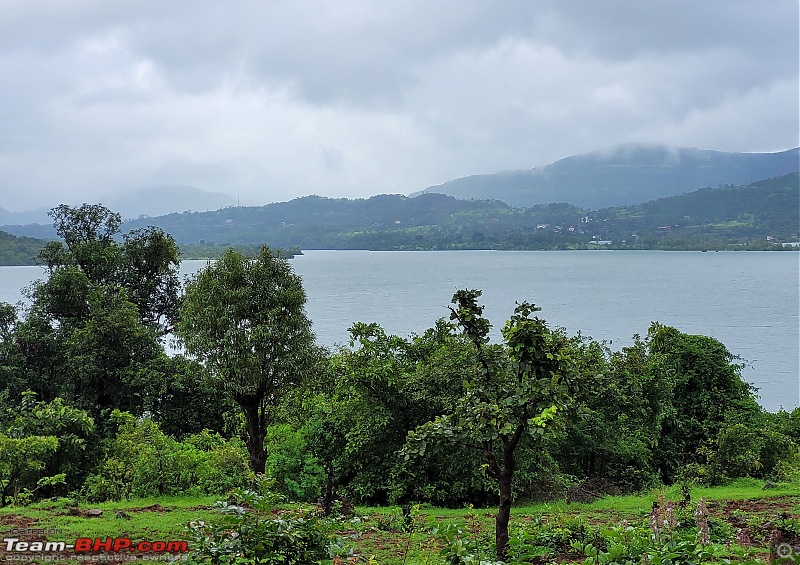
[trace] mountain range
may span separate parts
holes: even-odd
[[[452,214],[477,214],[500,207],[535,210],[531,214],[569,209],[571,214],[636,205],[694,191],[699,187],[729,187],[743,185],[766,178],[774,178],[800,170],[800,148],[774,153],[732,153],[693,149],[678,149],[657,145],[633,144],[608,150],[569,157],[540,168],[456,179],[411,195],[380,195],[367,199],[334,199],[314,196],[258,207],[231,206],[234,200],[225,194],[208,192],[192,187],[172,186],[156,187],[129,194],[112,196],[101,203],[123,214],[128,229],[150,224],[157,225],[172,233],[179,243],[253,244],[265,242],[283,247],[298,245],[308,248],[355,245],[352,234],[395,231],[422,226],[440,226]],[[54,238],[55,234],[45,210],[28,213],[11,213],[0,209],[0,229],[19,236]],[[339,232],[351,233],[351,237],[334,241],[329,238]],[[684,215],[694,216],[692,209],[680,203]],[[757,207],[759,194],[745,206]],[[780,229],[786,238],[792,230]],[[743,209],[738,214],[753,213]],[[540,220],[548,224],[549,216]]]
[[[125,231],[154,224],[172,235],[186,252],[185,257],[213,257],[229,246],[246,247],[266,243],[279,248],[402,250],[451,249],[583,249],[600,246],[617,249],[788,249],[800,245],[798,231],[800,224],[800,172],[735,187],[709,188],[629,206],[610,207],[592,211],[566,203],[541,204],[530,207],[514,207],[497,200],[463,200],[437,193],[427,193],[413,198],[400,195],[383,195],[353,200],[310,196],[259,207],[232,207],[210,212],[187,212],[126,221],[123,227]],[[0,239],[0,262],[5,255],[14,260],[31,255],[31,247],[44,241],[9,237],[5,243]],[[16,226],[15,235],[39,236],[45,225]]]
[[[734,153],[699,149],[673,148],[662,145],[628,144],[608,150],[567,157],[543,167],[463,177],[410,194],[416,196],[426,193],[442,193],[461,199],[496,199],[514,206],[527,207],[555,202],[567,202],[589,209],[635,204],[692,191],[704,187],[742,185],[764,179],[800,171],[800,148],[774,153]]]

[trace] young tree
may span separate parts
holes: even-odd
[[[265,245],[253,260],[229,249],[220,260],[201,271],[187,285],[175,330],[179,341],[189,354],[205,362],[211,374],[232,397],[244,413],[248,448],[253,471],[263,473],[267,456],[264,446],[266,432],[279,397],[313,371],[321,355],[321,350],[316,346],[310,323],[304,311],[306,296],[299,277],[293,273],[288,261],[276,256]]]
[[[478,371],[466,377],[464,395],[451,414],[439,417],[409,433],[404,451],[407,457],[424,454],[429,443],[454,443],[472,447],[482,452],[487,472],[497,483],[499,494],[499,506],[496,518],[496,551],[498,559],[505,560],[509,536],[508,529],[512,499],[512,484],[516,464],[515,451],[526,434],[540,443],[548,423],[569,403],[574,364],[569,340],[563,332],[550,330],[543,320],[529,315],[540,309],[526,302],[520,303],[502,330],[505,345],[490,345],[488,335],[491,325],[482,315],[483,307],[476,304],[481,292],[476,290],[462,290],[455,294],[452,301],[458,308],[451,308],[451,319],[456,320],[477,351]]]

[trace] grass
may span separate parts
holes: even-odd
[[[0,508],[0,529],[6,538],[13,531],[22,540],[45,539],[70,542],[80,538],[130,537],[134,542],[187,540],[186,524],[193,519],[213,520],[218,514],[214,507],[215,497],[162,497],[92,505],[103,511],[101,517],[89,517],[84,513],[89,507],[81,508],[81,515],[70,515],[67,500],[40,502],[23,508]],[[337,521],[336,528],[346,547],[365,561],[371,557],[380,565],[434,565],[440,545],[430,534],[428,523],[459,522],[483,547],[491,548],[494,540],[494,508],[442,509],[424,506],[415,508],[412,534],[406,531],[399,507],[356,507],[356,517]],[[691,489],[692,501],[705,498],[714,517],[731,533],[739,526],[749,523],[758,542],[765,546],[764,537],[758,528],[784,513],[800,523],[800,484],[783,484],[774,489],[763,490],[764,482],[752,480],[740,480],[723,487]],[[632,496],[606,497],[589,504],[569,504],[564,501],[549,503],[518,505],[512,511],[512,528],[537,528],[560,533],[571,524],[582,523],[597,527],[614,525],[625,519],[632,523],[645,523],[654,501],[661,493],[671,500],[679,500],[682,494],[677,486]],[[41,535],[19,533],[19,528],[53,529],[56,533]],[[0,560],[8,560],[4,553],[5,548],[0,545]],[[65,560],[56,562],[79,563]]]

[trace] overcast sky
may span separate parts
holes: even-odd
[[[262,204],[308,194],[357,197],[381,193],[408,193],[461,176],[540,166],[567,156],[633,141],[743,152],[774,152],[798,146],[798,0],[451,0],[329,1],[81,0],[0,0],[0,205],[13,211],[48,206],[156,185],[190,185],[240,198],[242,204]]]

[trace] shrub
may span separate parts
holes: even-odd
[[[84,484],[83,494],[91,501],[120,500],[133,496],[140,497],[186,493],[221,494],[233,488],[240,488],[252,482],[253,475],[249,468],[246,451],[240,439],[226,440],[218,434],[204,432],[189,437],[183,442],[179,442],[164,434],[156,423],[147,418],[139,420],[127,413],[114,411],[111,419],[120,426],[115,437],[108,446],[107,455],[98,473],[89,477]]]
[[[316,499],[323,490],[326,478],[324,469],[317,459],[310,453],[303,430],[294,430],[290,425],[284,424],[269,426],[267,434],[268,456],[266,467],[266,473],[275,479],[275,488],[291,500],[308,502]]]
[[[193,540],[194,549],[190,556],[195,562],[216,564],[255,563],[282,565],[311,565],[321,563],[330,563],[330,559],[340,546],[327,521],[302,509],[295,512],[285,512],[276,517],[272,517],[272,503],[281,498],[268,490],[264,480],[256,480],[258,490],[237,491],[231,494],[234,502],[223,501],[216,503],[221,513],[220,518],[209,523],[199,520],[190,522],[187,527]]]

